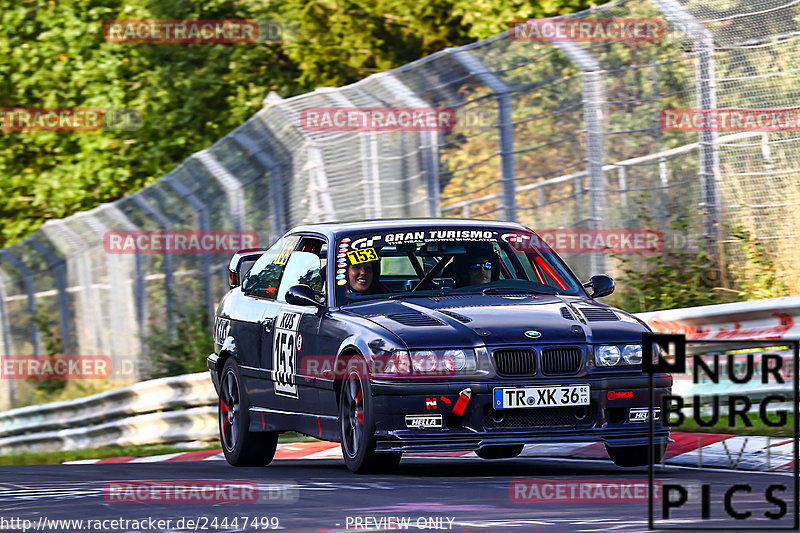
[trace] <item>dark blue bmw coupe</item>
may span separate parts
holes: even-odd
[[[354,472],[389,471],[398,465],[403,452],[474,450],[481,458],[496,459],[518,456],[526,443],[582,441],[603,441],[613,462],[623,466],[638,466],[660,460],[670,433],[655,419],[655,447],[648,447],[648,376],[642,371],[642,334],[650,329],[634,316],[596,301],[615,290],[611,278],[601,274],[582,284],[558,255],[532,231],[518,224],[477,220],[419,219],[312,225],[294,228],[269,249],[243,250],[234,255],[229,267],[230,290],[219,305],[215,326],[215,352],[208,357],[208,366],[219,397],[220,434],[225,456],[231,465],[266,465],[273,459],[279,432],[293,431],[340,443],[347,467]],[[673,383],[668,374],[655,374],[655,406]]]

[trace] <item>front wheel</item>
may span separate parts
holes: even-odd
[[[339,409],[342,454],[347,467],[351,472],[359,474],[374,473],[388,473],[394,470],[399,464],[401,457],[401,453],[375,453],[376,441],[374,437],[375,425],[371,402],[372,401],[368,378],[360,370],[357,365],[351,365],[344,380],[340,396]]]
[[[484,459],[501,459],[517,457],[523,451],[524,445],[495,445],[491,446],[486,446],[480,449],[475,452],[478,456]]]
[[[665,445],[655,445],[652,450],[648,445],[637,446],[611,447],[606,445],[607,452],[612,461],[618,466],[625,467],[629,467],[648,466],[652,460],[652,464],[657,464],[662,461],[666,447]]]
[[[249,409],[249,400],[241,378],[238,366],[233,358],[229,358],[224,365],[220,382],[219,399],[219,409],[218,407],[220,437],[224,454],[228,463],[234,466],[263,466],[269,464],[273,459],[277,446],[278,432],[250,432],[249,427],[250,422]]]

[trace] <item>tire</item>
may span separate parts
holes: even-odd
[[[265,466],[272,461],[277,446],[278,432],[253,432],[249,430],[250,425],[249,402],[238,366],[233,358],[228,358],[223,367],[220,383],[218,412],[219,416],[219,429],[223,452],[228,463],[234,466]]]
[[[647,466],[651,463],[647,459],[651,459],[653,464],[659,464],[664,456],[666,445],[655,446],[653,450],[649,450],[649,445],[640,446],[612,447],[606,445],[607,452],[612,461],[618,466],[625,467],[634,467]]]
[[[340,392],[339,415],[342,454],[347,468],[355,474],[389,473],[397,469],[402,453],[376,453],[375,424],[369,380],[364,371],[363,359],[355,359],[348,367]]]
[[[474,452],[481,458],[489,460],[494,459],[503,459],[516,457],[523,451],[524,445],[495,445],[491,446],[486,446]]]

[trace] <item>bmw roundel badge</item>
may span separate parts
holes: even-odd
[[[526,337],[534,339],[537,338],[541,337],[541,332],[534,330],[529,330],[524,333]]]

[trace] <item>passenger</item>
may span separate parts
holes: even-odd
[[[348,296],[355,296],[367,294],[375,294],[388,292],[378,280],[380,273],[380,261],[373,261],[355,264],[351,264],[348,258],[346,270],[346,277],[345,294]]]

